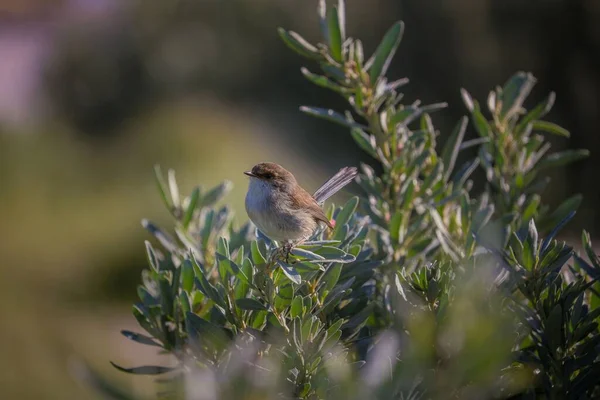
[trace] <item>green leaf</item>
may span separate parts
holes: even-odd
[[[162,172],[160,167],[157,163],[154,167],[155,177],[159,192],[164,203],[170,212],[172,212],[174,207],[170,197],[167,194],[167,185],[163,177]]]
[[[591,240],[590,235],[586,230],[583,230],[582,235],[582,243],[585,251],[590,261],[595,268],[600,268],[600,258],[596,254],[593,248]],[[599,276],[597,272],[594,276],[595,277]]]
[[[305,249],[303,249],[299,247],[295,247],[291,249],[291,254],[295,255],[302,258],[313,261],[316,260],[324,260],[324,257]]]
[[[294,267],[280,260],[279,259],[278,263],[284,273],[293,283],[297,284],[301,284],[301,278],[300,274],[296,271]]]
[[[537,166],[538,170],[542,170],[548,168],[560,167],[585,158],[589,157],[589,150],[580,149],[578,150],[568,150],[551,154],[539,162]]]
[[[461,251],[454,243],[451,239],[451,237],[439,213],[436,209],[430,207],[429,209],[431,217],[435,224],[437,228],[435,231],[435,234],[444,250],[454,261],[458,261],[461,255]]]
[[[179,208],[181,204],[180,200],[179,191],[175,176],[175,172],[173,169],[169,169],[168,172],[168,180],[171,197],[173,204],[175,208]]]
[[[143,344],[162,348],[163,346],[157,342],[151,337],[138,333],[126,330],[121,330],[121,334],[127,338],[133,341]]]
[[[564,137],[570,137],[569,131],[556,124],[546,121],[537,120],[532,122],[532,131],[541,131]]]
[[[551,311],[546,322],[547,326],[545,332],[548,338],[549,345],[553,352],[556,352],[559,347],[562,347],[562,333],[563,329],[562,314],[562,308],[560,304],[556,304]]]
[[[480,110],[479,104],[475,101],[465,89],[461,89],[461,95],[465,104],[467,108],[471,113],[471,118],[474,125],[477,131],[481,137],[489,137],[492,132],[488,122],[486,118],[482,114]]]
[[[182,291],[179,295],[179,302],[181,309],[181,311],[185,313],[191,311],[191,305],[190,298],[187,293],[188,292]],[[196,292],[194,293],[198,293],[200,292]]]
[[[144,366],[129,368],[125,368],[120,366],[116,364],[111,361],[111,365],[117,369],[123,372],[134,374],[145,375],[156,375],[178,370],[178,368],[165,367],[159,366]]]
[[[462,188],[467,180],[479,165],[481,161],[476,157],[474,160],[464,163],[460,170],[458,170],[452,179],[455,188]]]
[[[259,265],[267,263],[266,262],[266,260],[260,249],[256,240],[253,240],[251,244],[251,250],[252,260],[255,265]]]
[[[193,268],[192,263],[189,259],[185,259],[182,264],[180,268],[182,269],[181,277],[182,283],[182,287],[185,292],[190,293],[193,288],[195,274]]]
[[[295,296],[292,302],[290,312],[291,318],[295,318],[302,315],[302,311],[303,305],[302,297],[300,295],[296,295],[298,296]]]
[[[236,304],[239,308],[245,310],[249,310],[266,311],[269,309],[257,300],[250,298],[242,298],[236,300]]]
[[[451,135],[448,139],[444,147],[442,154],[442,159],[445,169],[444,180],[448,181],[453,170],[456,160],[457,159],[468,123],[468,117],[462,117],[458,124],[455,127]]]
[[[473,111],[475,107],[475,102],[472,98],[472,97],[466,89],[462,88],[461,88],[460,92],[464,103],[466,107],[469,112],[473,112]]]
[[[404,234],[401,234],[400,231],[404,217],[404,212],[401,210],[397,210],[393,215],[390,221],[389,226],[389,231],[390,237],[393,243],[403,243]]]
[[[178,249],[177,245],[172,237],[161,230],[155,225],[147,219],[142,219],[142,226],[152,234],[161,244],[165,249],[171,253],[176,253]]]
[[[477,131],[481,137],[487,137],[491,136],[492,132],[491,128],[488,122],[485,118],[480,111],[477,105],[472,114],[472,120],[475,127]]]
[[[336,83],[329,79],[325,76],[312,73],[306,68],[302,66],[301,72],[307,79],[316,85],[324,88],[332,90],[339,93],[345,93],[350,90]]]
[[[185,317],[186,319],[186,329],[188,334],[192,340],[198,340],[218,351],[223,350],[228,345],[229,341],[227,334],[222,328],[206,320],[191,312],[187,312]]]
[[[324,283],[323,289],[321,290],[326,290],[330,291],[334,288],[338,281],[341,273],[342,268],[342,264],[336,263],[330,266],[327,270],[320,281]]]
[[[573,212],[568,213],[566,217],[553,227],[552,231],[544,238],[541,248],[540,253],[544,253],[560,229],[573,218],[575,214],[575,211],[571,211]]]
[[[516,132],[523,132],[530,123],[535,120],[538,120],[547,114],[552,108],[554,104],[555,100],[555,93],[551,92],[546,99],[538,104],[537,106],[524,116],[516,127]]]
[[[254,282],[254,268],[252,267],[252,263],[249,258],[245,258],[242,262],[242,266],[240,269],[241,275],[240,273],[239,278],[235,285],[234,293],[236,299],[240,299],[246,297],[250,288],[250,284]]]
[[[536,229],[535,223],[533,219],[532,218],[529,222],[528,231],[528,239],[530,240],[532,249],[533,256],[536,257],[538,254],[538,244],[539,246],[537,227]]]
[[[287,279],[285,278],[285,274],[278,272],[282,279],[277,279],[276,285],[277,285],[275,300],[275,309],[280,311],[288,308],[293,300],[294,293],[294,289],[292,283],[287,283]],[[283,279],[285,279],[284,283]]]
[[[222,199],[226,194],[230,192],[233,186],[230,181],[224,181],[223,183],[215,187],[209,191],[202,197],[201,206],[204,207],[209,207],[213,205]]]
[[[420,116],[422,112],[422,110],[416,107],[412,106],[406,106],[392,115],[389,120],[389,124],[390,128],[400,124],[403,126],[406,126]]]
[[[325,42],[329,41],[329,37],[327,17],[327,9],[326,0],[319,0],[318,7],[319,22],[322,34]]]
[[[404,23],[400,20],[390,28],[385,35],[382,41],[377,48],[374,54],[374,58],[369,71],[371,83],[374,85],[377,80],[380,76],[385,75],[393,57],[401,41],[404,29]]]
[[[222,307],[225,307],[225,301],[214,286],[210,284],[203,274],[201,274],[196,276],[195,282],[197,287],[203,294],[214,302]]]
[[[559,224],[563,220],[572,212],[577,210],[580,205],[583,197],[579,194],[573,196],[569,198],[559,205],[553,213],[548,216],[544,218],[540,224],[540,230],[545,231],[551,229]]]
[[[156,337],[158,332],[154,325],[151,321],[149,317],[149,313],[146,308],[142,304],[137,304],[133,306],[132,312],[140,326],[150,334]]]
[[[500,114],[501,118],[507,118],[517,113],[521,110],[525,99],[531,91],[536,81],[532,74],[523,72],[518,72],[510,78],[503,88],[501,97],[502,103],[502,108]]]
[[[378,156],[376,151],[377,147],[376,138],[372,135],[367,133],[361,129],[357,128],[353,128],[351,131],[351,135],[360,148],[362,149],[373,158],[378,159]]]
[[[338,20],[339,20],[338,24],[342,40],[342,43],[346,38],[346,22],[345,15],[346,17],[345,4],[345,0],[338,0],[337,7]]]
[[[339,20],[337,7],[333,6],[329,11],[327,17],[328,21],[329,43],[330,50],[333,57],[335,61],[341,62],[343,61],[342,54],[342,44],[344,40],[340,26],[340,20]]]
[[[146,240],[145,242],[146,250],[147,257],[149,264],[153,270],[158,272],[160,268],[160,265],[158,259],[150,242]]]
[[[329,338],[333,336],[339,331],[341,326],[346,322],[344,319],[340,319],[336,321],[327,329],[327,337]]]
[[[317,48],[308,42],[301,36],[297,33],[292,31],[287,31],[280,27],[278,30],[279,35],[287,46],[302,56],[313,59],[317,60],[322,59],[322,55],[319,52]]]
[[[356,210],[357,206],[358,206],[359,200],[356,195],[348,200],[339,212],[335,218],[336,224],[334,232],[337,232],[342,226],[348,222]]]
[[[324,258],[321,260],[315,260],[312,262],[333,262],[346,263],[354,261],[356,258],[352,255],[347,253],[341,249],[329,246],[324,246],[313,251]]]
[[[346,127],[354,128],[367,129],[363,126],[353,121],[349,121],[345,116],[330,109],[317,108],[315,107],[301,106],[300,111],[310,115],[330,121]]]
[[[172,290],[171,292],[171,287],[168,280],[167,280],[166,276],[162,275],[163,276],[159,276],[158,283],[160,292],[161,308],[164,315],[171,316],[173,313],[174,300]]]
[[[218,240],[217,247],[217,253],[220,254],[225,257],[228,258],[230,257],[230,254],[228,242],[226,238],[222,237],[221,236]]]
[[[247,281],[247,279],[241,272],[239,266],[235,262],[217,252],[217,261],[219,269],[219,274],[223,282],[228,281],[230,276],[236,276]]]
[[[185,213],[183,217],[182,222],[183,226],[187,229],[193,217],[194,212],[198,203],[199,198],[200,194],[200,188],[196,187],[192,192],[189,199],[189,203]]]

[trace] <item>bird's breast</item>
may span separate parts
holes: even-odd
[[[249,217],[259,230],[271,239],[279,241],[300,239],[310,235],[316,226],[315,222],[310,218],[306,218],[302,211],[293,209],[289,200],[289,195],[276,191],[280,189],[271,187],[268,183],[255,179],[251,179],[245,201],[245,206]]]

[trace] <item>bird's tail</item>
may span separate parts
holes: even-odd
[[[358,173],[357,168],[353,167],[344,167],[337,173],[328,180],[315,192],[313,196],[318,204],[322,204],[326,200],[352,181]]]

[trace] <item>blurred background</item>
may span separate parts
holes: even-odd
[[[86,360],[103,373],[144,394],[148,380],[126,376],[110,368],[109,359],[126,366],[155,362],[156,355],[120,336],[119,329],[138,329],[129,312],[141,269],[145,267],[143,216],[167,227],[170,221],[154,186],[152,165],[175,169],[184,194],[198,184],[213,185],[227,178],[236,186],[228,198],[241,223],[247,219],[242,205],[247,183],[241,172],[261,160],[280,162],[293,171],[306,188],[314,189],[342,165],[373,161],[360,152],[345,129],[299,113],[298,105],[345,108],[344,100],[305,81],[298,70],[302,65],[317,70],[283,45],[276,32],[278,25],[298,32],[313,42],[319,37],[315,0],[3,0],[0,4],[0,336],[0,355],[5,371],[0,377],[0,392],[5,399],[75,399],[95,397],[70,374],[76,356]],[[447,0],[443,1],[393,0],[347,0],[348,34],[361,38],[370,54],[389,26],[400,18],[407,23],[404,38],[390,72],[392,78],[410,77],[411,83],[405,91],[408,103],[420,98],[424,103],[448,101],[449,108],[432,116],[443,140],[465,111],[458,91],[462,86],[483,102],[491,89],[519,70],[530,71],[539,79],[527,106],[532,106],[554,89],[558,99],[549,119],[571,130],[572,138],[553,141],[553,149],[590,148],[590,159],[554,173],[545,200],[555,206],[570,193],[584,193],[584,203],[567,233],[578,235],[582,227],[598,234],[600,186],[593,183],[600,159],[600,2],[593,0]]]

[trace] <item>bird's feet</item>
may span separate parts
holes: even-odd
[[[293,248],[293,243],[290,241],[286,242],[285,242],[282,247],[283,254],[285,258],[285,262],[288,263],[289,263],[289,257]]]

